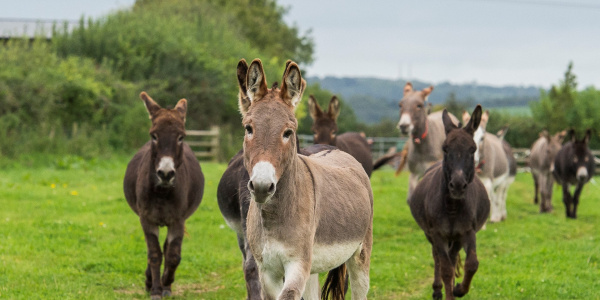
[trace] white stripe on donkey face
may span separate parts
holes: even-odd
[[[485,134],[485,128],[484,130],[481,126],[474,132],[473,139],[475,143],[477,148],[477,149],[474,155],[475,165],[479,164],[480,160],[480,152],[481,144],[483,141]]]
[[[408,126],[408,128],[406,132],[404,133],[412,133],[414,126],[412,123],[412,121],[411,117],[409,113],[403,113],[401,116],[401,117],[397,126],[398,129],[402,129],[402,127],[404,127]]]

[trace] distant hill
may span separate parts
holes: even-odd
[[[386,118],[393,120],[398,119],[398,102],[402,97],[402,90],[406,82],[405,80],[392,80],[367,77],[307,77],[308,84],[319,83],[321,87],[341,96],[353,109],[360,121],[371,124],[377,123]],[[530,101],[538,101],[541,87],[529,86],[530,87],[512,86],[497,87],[474,84],[454,84],[447,82],[434,84],[418,81],[411,81],[415,89],[422,89],[430,85],[435,87],[429,98],[432,104],[439,104],[444,102],[450,94],[454,92],[456,100],[482,104],[484,109],[489,108],[527,106]]]

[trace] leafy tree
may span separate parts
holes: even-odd
[[[575,107],[576,89],[577,86],[576,77],[572,72],[573,63],[571,62],[568,66],[563,78],[558,85],[553,85],[549,92],[541,91],[540,102],[531,102],[531,108],[534,120],[542,127],[547,129],[551,134],[562,130],[568,127],[573,127],[573,108]]]

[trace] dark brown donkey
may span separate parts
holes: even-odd
[[[124,180],[124,193],[130,207],[139,217],[147,245],[148,253],[148,263],[146,271],[146,288],[151,294],[151,299],[159,299],[163,296],[170,296],[175,273],[181,259],[181,250],[184,231],[185,220],[192,215],[201,202],[204,188],[204,178],[201,168],[190,147],[183,142],[185,135],[185,120],[187,105],[186,99],[181,99],[174,109],[163,109],[143,91],[140,96],[144,102],[152,122],[150,130],[151,141],[147,142],[135,155],[128,164]],[[159,241],[159,227],[167,226],[168,231],[162,254]],[[161,281],[161,266],[163,253],[166,261]]]
[[[445,288],[445,296],[446,300],[461,297],[468,293],[471,281],[478,268],[476,249],[476,232],[480,230],[487,220],[490,209],[490,202],[485,188],[475,174],[474,154],[477,148],[472,136],[478,127],[481,117],[481,106],[478,105],[473,112],[472,117],[465,127],[461,129],[454,124],[445,109],[443,113],[443,121],[447,137],[444,142],[442,148],[444,153],[442,161],[435,164],[426,172],[423,178],[418,184],[411,196],[409,203],[412,215],[425,234],[432,247],[434,266],[433,299],[442,299],[442,281]],[[455,274],[459,267],[459,252],[463,247],[466,253],[463,282],[454,286]]]
[[[314,97],[310,95],[308,100],[310,115],[314,122],[312,128],[314,135],[314,144],[326,144],[334,146],[343,151],[353,156],[363,167],[369,178],[374,169],[372,159],[371,149],[366,139],[360,134],[356,132],[348,132],[340,135],[336,135],[338,129],[336,121],[340,113],[340,103],[336,96],[332,97],[329,103],[328,110],[323,111]]]
[[[261,61],[257,59],[248,67],[243,59],[238,65],[238,80],[240,91],[240,107],[246,132],[243,143],[245,167],[250,176],[248,187],[251,199],[247,219],[248,244],[257,263],[263,299],[315,299],[312,286],[318,283],[317,273],[330,271],[323,290],[325,296],[331,292],[335,295],[343,297],[345,268],[347,267],[353,299],[365,300],[369,287],[369,271],[372,242],[373,198],[369,179],[361,165],[351,156],[345,152],[333,149],[306,156],[298,154],[296,140],[297,121],[294,112],[302,96],[306,83],[302,78],[299,67],[293,62],[287,63],[280,90],[274,87],[269,90]]]
[[[557,182],[562,185],[563,193],[563,201],[565,205],[567,218],[571,218],[575,219],[577,216],[577,207],[579,203],[579,198],[584,184],[588,182],[595,173],[595,158],[592,154],[588,146],[591,135],[591,129],[587,130],[584,138],[580,140],[576,139],[575,131],[571,129],[569,132],[571,140],[562,146],[561,150],[557,154],[554,161],[554,168],[553,175]],[[576,185],[573,197],[570,193],[570,185]]]

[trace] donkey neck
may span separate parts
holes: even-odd
[[[429,125],[428,118],[425,118],[425,120],[424,125],[422,125],[415,127],[414,131],[411,135],[414,143],[417,144],[422,144],[427,137],[429,133]]]
[[[311,195],[306,195],[308,188],[313,186],[312,179],[308,185],[305,179],[308,171],[306,165],[302,162],[300,157],[297,155],[291,159],[290,163],[278,181],[276,187],[276,191],[272,198],[269,202],[261,204],[257,203],[263,227],[267,229],[273,229],[280,230],[282,224],[291,225],[294,221],[302,216],[302,207],[305,201],[312,198]],[[313,192],[311,187],[310,192]]]

